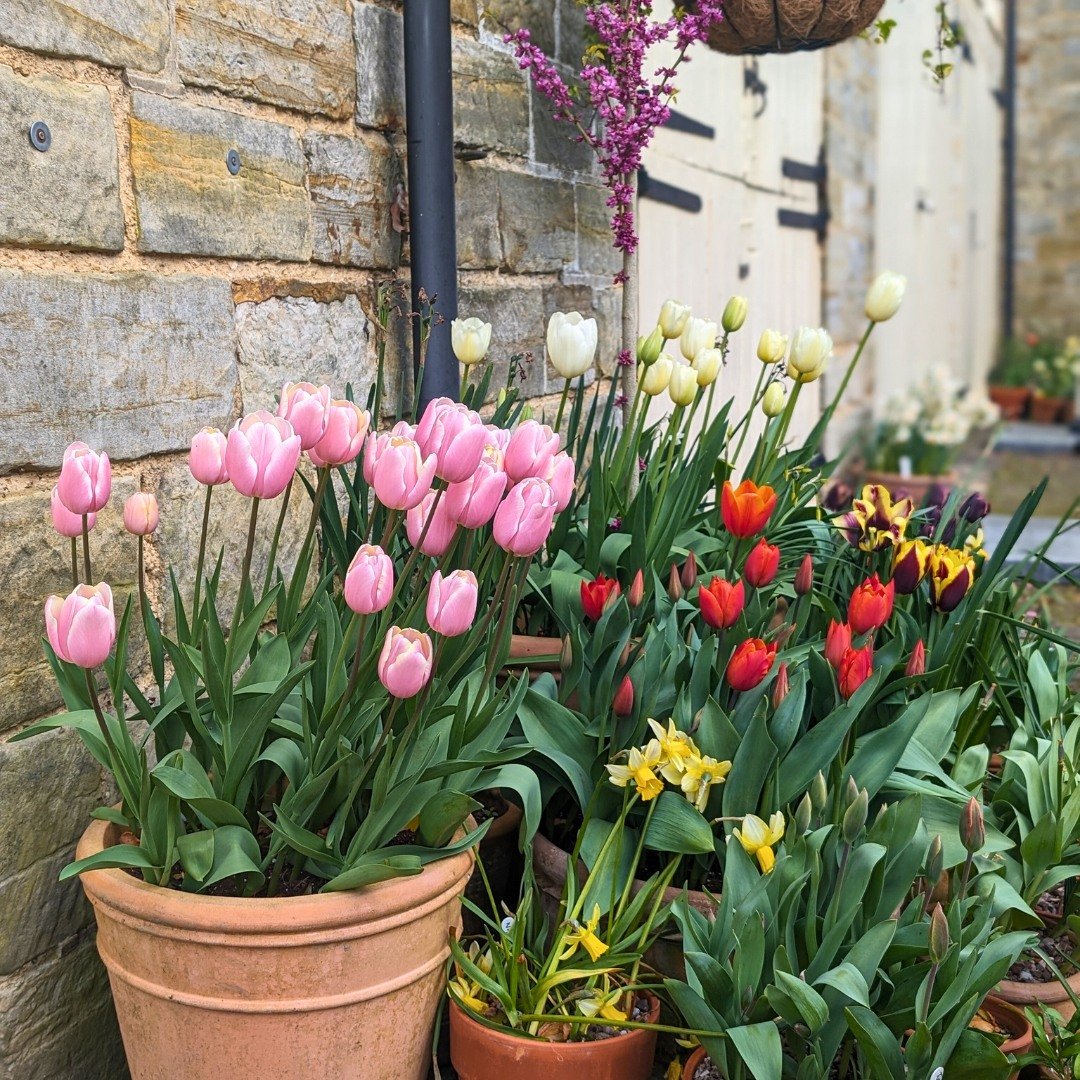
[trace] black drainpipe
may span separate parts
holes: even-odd
[[[404,5],[404,49],[412,311],[421,311],[420,290],[424,292],[437,313],[437,324],[432,327],[416,414],[434,397],[445,396],[457,399],[460,391],[458,364],[451,347],[450,321],[457,316],[457,287],[454,173],[454,143],[450,22],[449,3],[432,0],[408,0]],[[420,320],[413,319],[414,374],[417,369],[420,352]]]
[[[1003,259],[1001,331],[1005,338],[1013,336],[1015,327],[1016,183],[1017,51],[1017,0],[1005,0],[1004,80],[1003,93],[1004,103],[1003,168]]]

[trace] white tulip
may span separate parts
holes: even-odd
[[[688,406],[693,402],[698,390],[698,380],[697,373],[690,363],[680,358],[674,358],[667,386],[669,395],[674,404],[678,406]]]
[[[470,366],[483,360],[490,346],[492,326],[476,317],[471,317],[464,319],[454,319],[451,323],[451,335],[452,347],[456,357],[463,365]]]
[[[719,348],[704,349],[694,358],[692,365],[696,373],[697,384],[701,387],[707,387],[716,381],[723,364],[723,353]]]
[[[757,356],[764,364],[774,364],[782,360],[787,350],[788,338],[777,331],[772,329],[766,329],[760,337],[757,349]]]
[[[701,350],[714,348],[717,336],[717,323],[694,317],[689,317],[680,336],[680,347],[683,355],[688,361],[692,361]]]
[[[639,385],[642,392],[649,396],[654,397],[662,393],[667,387],[673,368],[673,358],[666,353],[661,353],[655,362],[647,368],[640,365],[638,371]]]
[[[565,379],[572,379],[580,376],[591,367],[595,356],[598,340],[597,322],[594,318],[585,319],[579,312],[573,311],[568,313],[556,312],[549,319],[546,339],[548,359],[557,372]]]
[[[895,315],[901,304],[906,289],[906,277],[890,271],[882,271],[871,284],[866,295],[864,308],[867,318],[876,323],[886,321]]]
[[[664,302],[661,309],[658,323],[665,339],[677,339],[682,333],[691,312],[691,307],[670,299]]]
[[[787,368],[788,375],[800,382],[813,382],[821,376],[832,353],[832,339],[824,328],[799,327],[792,339]]]
[[[780,415],[786,405],[786,393],[782,384],[778,382],[773,382],[766,389],[761,401],[761,408],[765,416],[771,418]]]

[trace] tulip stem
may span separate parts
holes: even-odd
[[[856,350],[849,364],[836,394],[827,409],[825,415],[826,424],[832,416],[839,404],[847,388],[871,333],[876,325],[875,321],[869,321],[867,327],[860,340]]]
[[[71,537],[71,559],[72,587],[76,589],[79,583],[78,560],[78,542],[76,537]]]
[[[93,709],[112,759],[115,764],[114,773],[123,773],[123,764],[107,724],[98,696],[97,688],[94,682],[89,668],[84,668],[84,675]]]
[[[395,584],[395,588],[388,606],[392,606],[394,602],[398,597],[409,575],[421,553],[421,548],[432,524],[439,503],[446,489],[446,486],[440,486],[435,489],[435,494],[417,542],[406,561],[401,574]]]
[[[91,567],[89,540],[88,514],[82,514],[82,536],[84,563],[86,574],[86,584],[90,585],[94,582]]]
[[[145,586],[144,557],[144,542],[145,538],[141,533],[138,537],[137,558],[138,587],[140,602],[140,612],[145,611],[147,604]]]
[[[246,598],[255,537],[260,499],[253,496],[245,554],[243,560],[240,579],[239,593],[232,617],[230,629],[230,646],[237,630]]]
[[[213,485],[207,485],[204,503],[199,547],[196,570],[193,601],[192,626],[197,628],[201,620],[200,595],[208,530]]]
[[[571,383],[570,379],[566,377],[564,384],[556,417],[554,429],[557,434],[560,430],[562,421],[569,394]]]
[[[760,395],[762,382],[768,370],[766,366],[762,365],[757,379],[751,401],[746,413],[739,426],[742,430],[736,449],[731,461],[733,467],[742,451],[751,423],[752,414]]]
[[[272,537],[264,578],[261,596],[265,597],[272,583],[280,537],[287,513],[296,474],[295,471],[290,478],[285,490],[279,514]],[[318,514],[317,508],[315,508],[313,516]]]
[[[318,470],[318,479],[311,512],[305,537],[303,550],[306,550],[311,541],[320,517],[321,509],[331,478],[332,466],[324,466]]]

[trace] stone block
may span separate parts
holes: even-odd
[[[576,70],[580,69],[585,45],[585,7],[576,0],[555,0],[558,7],[558,37],[557,58],[561,63],[569,65]]]
[[[186,448],[193,432],[206,425],[225,426],[231,417],[236,376],[230,283],[191,275],[159,276],[147,274],[59,274],[0,271],[0,414],[6,418],[0,441],[0,473],[24,466],[59,467],[65,445],[78,438],[121,459]]]
[[[403,129],[405,124],[405,109],[402,20],[400,14],[363,0],[353,0],[353,29],[356,54],[356,122],[364,127]]]
[[[457,254],[458,266],[463,269],[494,269],[502,265],[503,256],[499,209],[499,183],[500,171],[482,162],[458,161],[456,165],[456,180],[455,189]]]
[[[0,65],[0,206],[0,241],[37,247],[63,247],[117,251],[124,246],[124,219],[120,198],[116,139],[108,91],[104,87],[67,81],[49,76],[25,78]],[[52,142],[45,153],[33,148],[28,137],[30,125],[39,118],[49,126]]]
[[[496,365],[491,387],[495,393],[506,384],[511,358],[518,355],[514,382],[525,397],[542,396],[545,392],[544,339],[548,310],[545,306],[545,289],[542,281],[527,281],[511,284],[474,282],[466,275],[459,286],[459,312],[464,315],[474,315],[492,323],[493,329],[490,353]]]
[[[320,113],[337,118],[351,116],[356,91],[350,0],[203,0],[176,0],[176,52],[180,75],[186,83],[219,89],[232,94],[309,113]]]
[[[567,122],[557,120],[553,117],[551,102],[530,85],[533,138],[533,152],[535,160],[564,174],[590,175],[596,172],[593,152],[586,144],[577,140],[578,133],[576,128]]]
[[[298,135],[285,125],[245,117],[220,109],[192,105],[139,91],[132,94],[131,155],[138,220],[138,248],[145,252],[206,255],[254,259],[307,260],[312,251],[309,197],[305,185],[306,162]],[[240,161],[239,174],[233,175],[226,164],[229,151],[237,151]]]
[[[51,55],[80,57],[115,67],[134,67],[147,72],[158,72],[163,69],[169,46],[169,0],[6,0],[0,25],[0,43]]]
[[[65,595],[70,589],[70,542],[52,529],[50,517],[50,493],[56,477],[34,476],[26,479],[0,481],[0,563],[4,568],[6,602],[0,608],[0,728],[1,733],[61,706],[60,695],[43,652],[44,623],[42,615],[45,599],[51,593]],[[101,513],[91,536],[92,563],[95,581],[109,581],[118,609],[135,582],[135,549],[133,539],[122,530],[121,505],[137,486],[134,476],[118,475],[114,477],[111,507]],[[21,784],[20,769],[29,768],[33,754],[39,754],[48,766],[54,754],[77,756],[76,750],[65,745],[48,748],[40,741],[0,748],[0,770],[11,778],[0,775],[0,792],[8,782]],[[47,850],[52,852],[61,841],[51,842],[51,831],[40,841],[27,837],[1,853],[0,874],[14,868],[24,869]],[[16,827],[21,812],[18,803],[5,798],[5,808],[0,810],[0,838]],[[58,776],[58,783],[72,783],[71,798],[76,804],[87,778],[80,773]],[[7,766],[16,760],[24,764],[18,769]],[[24,794],[21,801],[35,802]]]
[[[620,253],[613,248],[613,234],[611,228],[611,209],[606,202],[608,195],[607,189],[591,185],[578,184],[574,187],[576,207],[578,251],[578,268],[585,273],[612,277],[621,267],[622,261]]]
[[[308,185],[311,194],[314,260],[331,264],[383,269],[396,268],[401,258],[402,234],[395,229],[391,209],[403,181],[400,161],[385,136],[362,132],[353,138],[311,132],[304,136],[303,145],[308,164]]]
[[[525,77],[511,54],[467,38],[454,38],[452,47],[455,141],[462,146],[494,149],[521,156],[527,155],[529,150],[529,109]]]
[[[453,19],[474,28],[478,25],[481,4],[476,0],[450,0],[451,15]]]
[[[497,0],[489,6],[501,24],[512,31],[524,28],[530,30],[530,41],[540,48],[549,56],[554,57],[556,53],[556,10],[560,0]]]

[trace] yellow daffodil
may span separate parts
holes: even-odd
[[[578,999],[577,1007],[581,1014],[589,1018],[598,1018],[617,1021],[626,1021],[627,1013],[618,1006],[625,993],[621,988],[609,989],[606,979],[603,987],[596,987],[589,991],[588,995]]]
[[[784,836],[785,822],[783,813],[779,811],[771,815],[768,823],[756,815],[750,813],[742,819],[741,826],[734,829],[733,834],[748,854],[755,856],[763,873],[770,873],[775,863],[775,855],[772,847]]]
[[[981,558],[985,559],[988,556],[984,546],[984,530],[981,528],[966,538],[964,542],[964,550],[969,554],[975,558]]]
[[[648,801],[660,794],[663,790],[663,781],[655,774],[661,764],[663,756],[659,741],[653,738],[642,748],[632,748],[629,752],[627,765],[609,764],[605,767],[610,774],[609,779],[615,786],[625,787],[632,781],[636,787],[637,792],[643,801]]]
[[[482,1013],[486,1010],[487,1004],[483,996],[485,992],[481,986],[464,972],[459,964],[455,963],[455,977],[449,981],[449,986],[457,1000],[472,1011]],[[488,976],[491,971],[493,962],[490,950],[481,953],[478,942],[472,942],[468,951],[469,960]]]
[[[707,755],[697,755],[686,760],[680,782],[681,788],[688,801],[692,803],[699,812],[704,813],[712,787],[723,782],[731,767],[731,761],[719,761]]]
[[[559,958],[560,962],[570,957],[579,945],[587,952],[591,960],[596,961],[608,950],[609,946],[600,939],[596,932],[599,926],[601,915],[599,904],[594,904],[591,916],[584,926],[574,922],[574,928],[566,937],[564,942],[565,946]]]
[[[649,719],[648,724],[655,735],[661,750],[661,758],[659,770],[664,779],[671,784],[679,784],[685,767],[685,762],[699,754],[697,748],[688,734],[677,729],[673,721],[669,720],[666,728],[654,719]]]
[[[664,1075],[664,1080],[679,1080],[683,1075],[683,1064],[678,1056],[672,1059],[667,1068]]]
[[[851,511],[835,519],[833,523],[843,532],[849,543],[864,551],[874,551],[897,545],[903,541],[909,519],[914,510],[914,502],[908,498],[901,498],[894,502],[888,488],[879,484],[869,484],[864,487],[860,498],[853,500]]]

